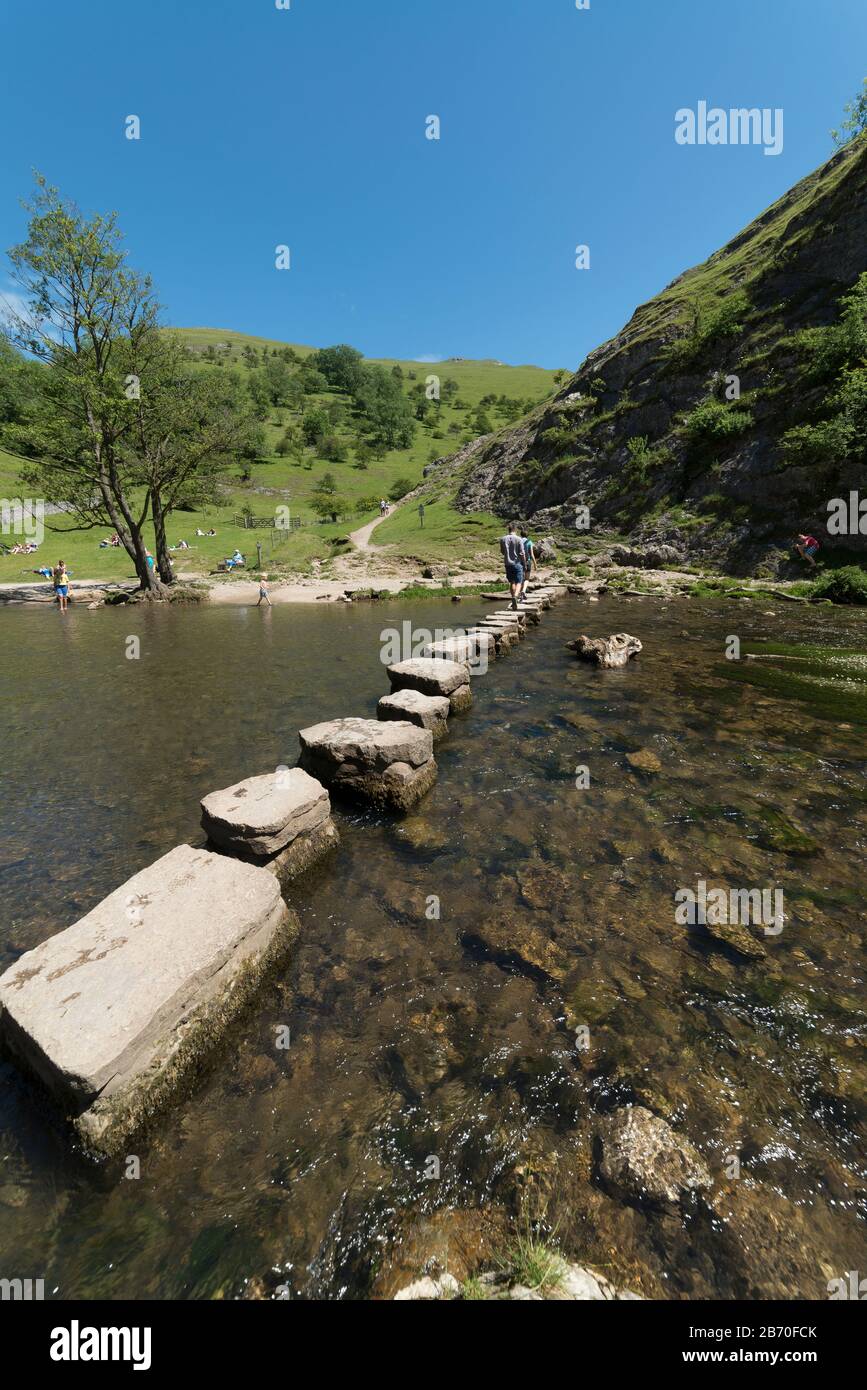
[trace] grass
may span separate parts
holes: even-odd
[[[564,1264],[561,1254],[529,1231],[518,1236],[508,1252],[507,1264],[514,1282],[532,1290],[542,1292],[558,1287],[564,1276]]]
[[[487,394],[539,401],[555,390],[554,372],[533,366],[511,366],[491,361],[451,361],[434,364],[371,358],[384,367],[401,366],[405,390],[433,374],[456,381],[462,408],[444,402],[438,424],[419,423],[410,448],[390,451],[364,468],[356,467],[353,446],[356,432],[348,398],[330,391],[304,398],[304,409],[337,402],[346,409],[346,421],[334,431],[350,450],[347,462],[327,461],[311,450],[301,462],[277,457],[276,445],[289,424],[299,424],[303,412],[273,406],[264,425],[266,441],[263,457],[255,462],[246,481],[238,468],[224,479],[219,505],[193,512],[175,512],[169,520],[169,543],[184,538],[194,549],[175,553],[176,574],[209,573],[237,547],[255,562],[257,539],[263,543],[263,564],[270,569],[306,573],[313,559],[326,560],[334,554],[332,542],[376,517],[378,509],[358,510],[363,499],[388,495],[400,479],[417,486],[431,458],[450,455],[476,433],[468,418]],[[483,550],[494,561],[502,523],[490,514],[459,515],[432,484],[426,503],[425,529],[422,533],[415,508],[395,512],[376,534],[376,543],[394,546],[394,554],[421,560],[456,560]],[[99,550],[99,540],[112,529],[75,532],[66,518],[53,518],[37,556],[0,556],[0,583],[37,579],[28,569],[63,558],[75,579],[134,579],[131,563],[123,550]],[[292,346],[300,359],[316,350],[217,328],[175,329],[195,355],[211,347],[224,350],[216,364],[200,356],[199,369],[210,373],[230,369],[246,376],[251,369],[242,354],[246,345],[261,350]],[[273,548],[270,531],[236,526],[232,519],[248,507],[255,518],[275,520],[279,506],[304,523]],[[337,524],[320,524],[311,505],[318,484],[326,472],[333,476],[337,495],[349,505]],[[33,492],[21,486],[18,461],[0,450],[0,496],[12,499]],[[496,429],[506,422],[493,406],[487,411]],[[195,538],[195,529],[216,529],[217,538]],[[154,550],[152,528],[146,528],[146,543]]]

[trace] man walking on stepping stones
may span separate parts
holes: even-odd
[[[511,609],[518,610],[518,596],[524,584],[524,565],[525,555],[522,539],[517,535],[515,523],[510,523],[508,530],[508,534],[500,539],[500,545],[505,561],[506,578],[511,590]]]
[[[534,551],[534,544],[527,534],[525,529],[521,528],[520,534],[524,552],[524,578],[519,597],[519,602],[524,601],[527,585],[533,571],[537,568]]]

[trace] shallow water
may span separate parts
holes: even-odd
[[[865,989],[863,960],[867,733],[858,663],[845,658],[816,675],[816,644],[863,654],[867,627],[857,611],[788,608],[769,617],[753,605],[612,598],[590,606],[570,599],[475,685],[476,705],[438,748],[439,785],[404,821],[340,808],[341,848],[292,894],[303,927],[296,951],[190,1094],[137,1147],[142,1177],[127,1181],[122,1162],[96,1167],[71,1153],[9,1063],[0,1067],[0,1275],[43,1278],[58,1297],[202,1298],[266,1295],[285,1285],[294,1296],[342,1297],[393,1291],[395,1251],[420,1213],[479,1206],[543,1216],[565,1250],[652,1297],[825,1297],[827,1280],[864,1264]],[[380,629],[410,617],[416,627],[454,626],[492,606],[433,602],[344,607],[103,611],[0,610],[4,792],[0,814],[0,966],[81,915],[122,881],[180,841],[200,842],[197,799],[214,789],[297,758],[297,729],[322,718],[371,713],[388,684],[378,658]],[[714,1173],[711,1197],[676,1215],[640,1209],[606,1194],[593,1177],[593,1133],[601,1113],[629,1100],[649,1106],[697,1144]],[[786,926],[751,963],[698,930],[674,924],[674,893],[701,880],[729,887],[782,887]],[[646,650],[626,672],[600,673],[574,662],[563,643],[582,630],[639,634]],[[725,662],[724,639],[735,632],[748,652],[809,653],[808,671],[789,682],[784,661]],[[627,759],[641,749],[658,755],[660,772],[640,772]],[[125,659],[127,636],[141,636],[141,660]],[[277,1027],[289,1024],[292,1048],[276,1049]],[[575,1044],[578,1025],[589,1026],[589,1050]],[[590,788],[575,786],[580,766],[589,769]]]

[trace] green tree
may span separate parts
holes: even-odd
[[[835,129],[830,132],[836,148],[841,148],[867,130],[867,78],[865,78],[860,92],[856,98],[846,104],[844,108],[845,119],[840,129]]]
[[[313,365],[331,387],[354,395],[363,375],[363,358],[360,352],[348,345],[342,344],[317,351],[312,358]]]
[[[149,279],[128,268],[115,215],[86,217],[38,175],[26,240],[10,251],[14,279],[23,291],[27,309],[13,319],[16,342],[43,362],[41,404],[25,427],[31,456],[22,476],[53,501],[66,503],[75,528],[113,527],[134,564],[143,591],[158,597],[172,577],[165,535],[166,521],[175,507],[192,499],[213,498],[218,472],[255,441],[255,425],[238,378],[232,372],[204,373],[193,371],[182,342],[158,328],[158,307]],[[148,567],[143,528],[152,519],[157,539],[157,569]]]
[[[356,394],[356,401],[374,437],[390,448],[407,448],[412,442],[416,428],[411,405],[396,379],[381,367],[374,366],[366,368]]]
[[[307,444],[313,446],[318,445],[330,431],[330,421],[326,411],[320,407],[310,407],[305,413],[302,420],[302,431]]]
[[[278,457],[291,458],[297,461],[302,458],[304,450],[304,438],[299,428],[295,425],[290,425],[286,429],[277,444],[275,451]]]
[[[26,206],[30,216],[26,239],[10,251],[12,276],[23,293],[27,309],[12,316],[12,336],[17,345],[45,362],[45,408],[30,426],[28,444],[39,457],[28,476],[50,501],[68,503],[78,528],[112,525],[133,562],[142,588],[157,593],[161,587],[158,576],[148,568],[143,528],[150,515],[150,494],[141,495],[140,480],[125,444],[135,426],[135,410],[115,347],[123,337],[133,342],[154,331],[159,311],[150,280],[127,267],[115,214],[87,219],[39,175],[35,194]]]

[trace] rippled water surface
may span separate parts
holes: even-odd
[[[300,1296],[341,1297],[393,1290],[395,1255],[420,1214],[452,1207],[543,1215],[565,1250],[653,1297],[824,1297],[828,1279],[864,1265],[865,990],[863,966],[867,735],[864,615],[841,610],[612,598],[593,605],[569,599],[475,687],[476,704],[438,748],[439,784],[413,815],[399,821],[340,808],[341,848],[292,895],[303,926],[295,954],[229,1038],[193,1091],[137,1147],[142,1177],[127,1181],[122,1163],[96,1167],[71,1152],[10,1064],[0,1066],[0,1274],[42,1278],[60,1297],[266,1297],[280,1284]],[[405,618],[430,629],[486,612],[475,600],[352,607],[69,612],[0,610],[4,794],[0,803],[0,966],[76,919],[125,879],[180,841],[200,842],[197,800],[207,792],[296,759],[298,728],[327,717],[372,714],[387,684],[378,656],[380,629]],[[677,1215],[638,1209],[605,1193],[595,1180],[593,1134],[602,1113],[630,1100],[648,1106],[697,1144],[715,1175],[710,1198]],[[785,930],[751,963],[701,931],[675,924],[674,893],[695,883],[784,890]],[[626,672],[600,673],[574,662],[563,643],[582,632],[633,631],[646,648]],[[740,635],[745,659],[725,662],[725,638]],[[127,636],[141,636],[141,660],[125,659]],[[291,1048],[275,1048],[277,1026],[289,1024]],[[589,1027],[589,1049],[575,1045],[578,1026]],[[589,788],[576,787],[577,768],[589,769]]]

